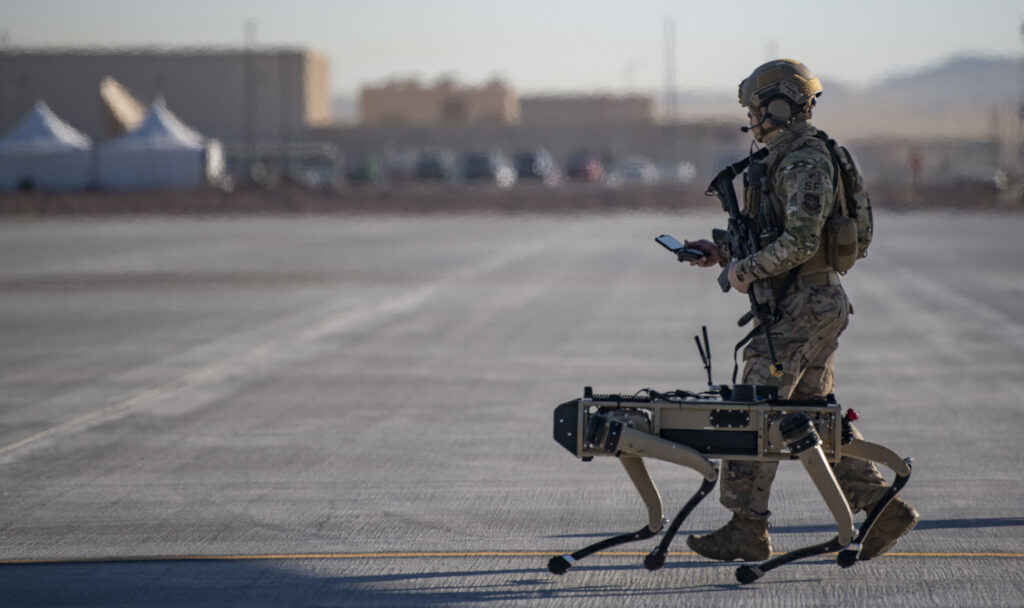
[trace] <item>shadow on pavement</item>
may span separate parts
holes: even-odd
[[[643,590],[628,584],[594,585],[587,572],[636,571],[638,575],[647,574],[639,562],[635,564],[577,566],[571,574],[560,577],[549,574],[543,566],[527,568],[396,572],[396,560],[379,561],[380,569],[392,572],[377,574],[336,575],[350,568],[345,562],[312,559],[271,562],[185,560],[13,565],[0,566],[0,587],[3,591],[5,606],[227,606],[422,606],[541,600],[553,598],[586,598],[605,602],[619,598],[742,590],[740,584],[686,585],[683,576],[662,577],[663,587]],[[722,581],[731,581],[731,564],[678,562],[666,564],[665,572],[696,568],[723,568]]]
[[[935,519],[926,519],[919,522],[915,529],[924,530],[1006,527],[1024,526],[1024,518],[1018,517],[997,517],[993,518],[968,518],[939,520]],[[770,531],[775,534],[804,533],[826,533],[835,530],[835,525],[773,526]],[[570,534],[550,535],[543,537],[552,539],[595,538],[609,537],[623,532],[601,532]],[[677,533],[679,539],[691,534],[702,534],[709,531],[701,529],[681,530]],[[632,545],[627,545],[623,550],[627,550]]]
[[[1016,517],[997,517],[993,518],[971,518],[949,519],[922,519],[914,529],[918,530],[962,529],[969,528],[1014,527],[1024,526],[1024,518]],[[810,526],[772,526],[771,532],[775,534],[798,533],[813,533],[835,531],[835,525],[814,525]]]
[[[620,563],[582,562],[565,576],[553,576],[545,569],[546,559],[538,558],[526,568],[489,568],[450,570],[429,570],[437,561],[407,561],[400,559],[376,559],[369,565],[364,561],[322,559],[314,558],[267,561],[229,560],[156,560],[0,565],[0,588],[4,606],[241,606],[250,607],[296,605],[337,606],[422,606],[496,602],[505,603],[558,598],[581,598],[606,603],[637,596],[653,597],[727,591],[742,592],[755,588],[732,583],[735,564],[676,558],[664,566],[657,588],[639,588],[633,584],[593,584],[594,573],[636,571],[638,575],[647,575],[639,558]],[[919,529],[951,529],[1024,526],[1024,518],[971,518],[921,521]],[[712,576],[722,584],[688,584],[684,570],[721,569]],[[829,525],[779,527],[773,530],[778,533],[808,533],[832,531]],[[573,535],[553,538],[570,538],[590,535]]]

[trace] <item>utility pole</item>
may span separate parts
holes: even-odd
[[[664,117],[666,122],[675,122],[678,110],[677,105],[678,101],[677,96],[675,34],[676,29],[674,20],[667,16],[664,20],[664,35],[663,39],[665,68],[664,95]]]
[[[243,124],[246,152],[247,178],[251,178],[255,153],[254,130],[255,98],[252,50],[255,42],[256,22],[253,18],[248,18],[244,24],[243,82]]]
[[[7,75],[7,63],[4,56],[7,52],[10,39],[8,29],[0,29],[0,82],[7,83],[7,86],[0,86],[0,91],[3,95],[2,104],[0,107],[0,120],[7,120],[9,110],[12,116],[16,110],[11,109],[14,103],[15,89],[12,82],[13,78],[13,72]]]
[[[279,106],[278,119],[279,171],[284,175],[288,175],[288,158],[289,128],[287,123],[289,104],[289,96],[291,83],[288,70],[288,58],[285,48],[280,48],[277,55],[278,67]]]
[[[1020,85],[1019,101],[1017,111],[1018,117],[1024,124],[1024,53],[1021,54],[1021,72],[1019,85]],[[1022,20],[1020,30],[1021,42],[1024,43],[1024,20]]]
[[[1009,176],[1012,182],[1019,182],[1024,181],[1024,54],[1022,52],[1020,62],[1019,93],[1016,111],[1012,115],[1015,120],[1014,136],[1009,153]],[[1024,20],[1022,20],[1019,33],[1021,38],[1022,45],[1024,45]]]

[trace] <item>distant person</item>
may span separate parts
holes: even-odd
[[[727,267],[731,287],[745,294],[752,288],[773,304],[778,320],[768,327],[783,374],[777,378],[770,373],[771,360],[763,332],[756,332],[744,351],[743,383],[778,386],[780,399],[822,398],[834,391],[834,353],[852,310],[839,278],[835,250],[829,251],[831,219],[844,211],[844,202],[859,195],[867,202],[859,174],[846,150],[833,144],[809,122],[822,86],[805,64],[784,58],[761,65],[739,85],[739,102],[746,109],[753,138],[768,149],[767,157],[752,162],[746,173],[743,209],[761,237],[761,250],[748,257],[732,260],[726,242],[688,241],[689,245],[708,254],[694,265]],[[778,462],[727,461],[721,485],[721,503],[734,514],[730,522],[710,534],[690,536],[686,544],[697,553],[711,559],[757,561],[768,559],[772,549],[769,533],[769,497]],[[870,511],[883,497],[889,487],[874,465],[868,461],[844,457],[832,468],[853,512]],[[920,520],[918,513],[897,495],[885,509],[866,538],[859,557],[869,559],[887,551]],[[862,223],[855,230],[865,250],[870,238],[870,211],[866,212],[866,235]]]

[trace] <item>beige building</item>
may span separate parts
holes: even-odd
[[[110,76],[132,96],[146,105],[161,94],[172,111],[195,130],[233,145],[287,142],[304,138],[308,128],[331,122],[329,62],[325,55],[302,48],[260,48],[253,50],[171,49],[137,49],[103,50],[80,49],[0,51],[0,133],[9,129],[42,98],[59,117],[98,141],[116,134],[109,104],[110,91],[101,94],[101,84]]]
[[[461,86],[451,80],[445,79],[430,87],[413,80],[395,81],[364,87],[360,96],[361,125],[366,126],[427,126],[490,125],[504,125],[517,124],[520,119],[519,101],[513,89],[500,81],[493,80],[478,88]]]
[[[528,126],[644,125],[655,123],[655,103],[652,97],[644,95],[558,95],[548,96],[525,97],[521,100],[522,124]]]

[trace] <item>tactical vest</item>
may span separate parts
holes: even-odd
[[[785,201],[774,191],[773,180],[780,161],[794,151],[806,147],[814,148],[831,160],[833,189],[832,208],[823,209],[826,219],[817,251],[797,269],[798,274],[803,275],[832,270],[844,273],[860,258],[865,257],[872,237],[873,225],[869,198],[863,187],[863,180],[848,151],[834,142],[821,130],[814,135],[805,135],[774,149],[762,160],[752,162],[744,175],[744,213],[753,219],[763,248],[779,237],[785,229]]]

